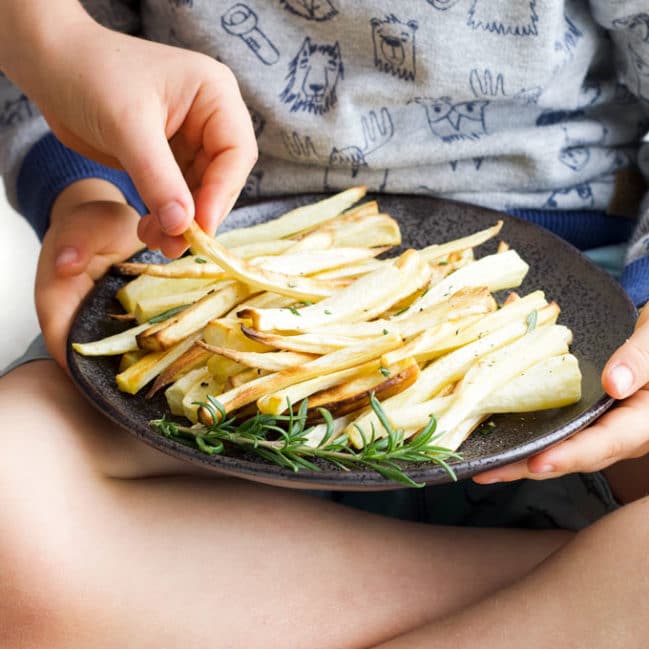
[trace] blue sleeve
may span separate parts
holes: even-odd
[[[124,172],[107,167],[83,157],[65,146],[52,134],[49,133],[35,143],[24,158],[17,177],[17,197],[19,209],[37,233],[38,237],[42,240],[49,225],[49,214],[54,201],[61,191],[74,182],[85,178],[99,178],[113,183],[123,194],[128,203],[142,215],[146,213],[147,209],[128,175]]]

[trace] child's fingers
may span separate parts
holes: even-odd
[[[645,308],[640,315],[633,334],[610,358],[602,374],[602,384],[607,393],[617,399],[622,399],[628,397],[649,382],[649,309]]]
[[[134,113],[119,129],[117,146],[120,153],[120,163],[131,177],[141,197],[156,220],[162,233],[172,236],[180,235],[188,226],[194,216],[193,200],[185,180],[167,140],[163,116],[152,110]]]
[[[230,86],[228,98],[222,97],[223,89],[219,89],[219,95],[210,87],[201,90],[197,99],[199,112],[204,112],[204,105],[211,105],[212,109],[202,127],[202,152],[196,163],[200,168],[200,180],[196,206],[196,220],[206,232],[213,233],[231,209],[245,184],[249,174],[257,159],[257,145],[249,113],[239,93],[236,83],[233,78],[228,82]],[[222,107],[228,105],[227,111]]]
[[[149,214],[142,217],[138,225],[138,237],[152,250],[160,250],[167,258],[175,258],[180,256],[187,248],[187,243],[182,236],[170,236],[165,234],[161,231],[157,221],[154,216]]]
[[[607,413],[594,424],[557,445],[526,460],[481,474],[473,479],[479,483],[504,482],[523,478],[538,479],[548,479],[569,473],[598,471],[621,460],[643,456],[649,449],[649,425],[645,414],[649,406],[649,390],[640,390],[622,404]]]

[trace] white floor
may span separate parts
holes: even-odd
[[[31,227],[7,204],[4,194],[4,189],[0,182],[0,370],[22,353],[28,344],[39,331],[33,300],[33,284],[39,248],[39,243]]]

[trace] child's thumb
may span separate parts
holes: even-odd
[[[119,158],[120,162],[133,181],[142,199],[163,233],[172,236],[180,235],[185,231],[194,217],[194,205],[192,196],[167,140],[163,127],[158,120],[148,120],[142,119],[137,122],[138,127],[130,129],[132,133],[124,132],[124,141]]]
[[[632,336],[620,347],[616,351],[607,363],[602,376],[602,382],[606,392],[618,400],[628,397],[649,382],[649,309],[645,308],[641,313]]]

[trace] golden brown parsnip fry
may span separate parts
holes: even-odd
[[[235,282],[230,285],[212,294],[207,295],[180,313],[166,320],[151,327],[137,336],[139,348],[154,351],[167,349],[194,332],[204,328],[210,320],[221,316],[250,294],[249,288],[239,282]]]
[[[120,361],[119,368],[119,372],[123,372],[136,362],[140,360],[146,353],[146,352],[139,350],[135,351],[127,352],[122,355]]]
[[[379,213],[379,207],[377,201],[374,200],[370,201],[366,201],[348,209],[341,214],[340,218],[343,219],[353,217],[355,218],[375,215]]]
[[[327,282],[299,276],[290,276],[265,270],[259,267],[254,266],[233,254],[204,232],[195,222],[191,222],[189,227],[183,235],[195,253],[202,255],[220,265],[233,277],[245,283],[252,289],[266,290],[272,292],[293,297],[297,300],[310,300],[326,297],[335,292],[337,285],[333,282]]]
[[[230,318],[236,321],[237,325],[241,324],[241,320],[238,320],[236,315],[239,310],[249,307],[262,308],[283,308],[295,304],[295,300],[289,297],[268,292],[261,292],[245,300],[235,307],[223,317]]]
[[[230,247],[271,239],[282,239],[314,227],[318,223],[330,220],[357,202],[365,195],[367,188],[363,186],[348,189],[318,202],[298,207],[271,221],[249,227],[229,231],[217,236],[219,243],[225,246]]]
[[[298,382],[280,390],[264,395],[257,400],[257,407],[261,413],[278,415],[288,410],[289,404],[297,404],[311,395],[356,378],[369,375],[377,375],[380,367],[380,361],[370,361],[360,365],[356,365],[345,369],[314,377],[305,381]]]
[[[342,219],[340,224],[331,224],[331,231],[334,236],[333,246],[357,246],[361,245],[369,247],[382,246],[396,246],[401,244],[401,234],[398,223],[387,214],[377,214],[346,221]]]
[[[161,389],[173,383],[193,369],[204,366],[212,355],[210,351],[199,346],[200,340],[157,376],[155,381],[146,395],[147,399],[151,398]]]
[[[301,252],[311,250],[320,250],[331,249],[334,243],[334,238],[333,233],[326,231],[320,231],[316,230],[315,232],[307,233],[297,238],[297,241],[294,241],[289,251],[289,253]]]
[[[217,354],[230,359],[240,364],[252,368],[257,368],[274,372],[297,366],[305,362],[312,360],[318,356],[311,354],[288,352],[264,352],[262,353],[241,351],[217,346],[213,346],[199,340],[197,344],[209,353]]]
[[[136,393],[189,349],[199,337],[201,333],[195,333],[168,350],[164,351],[154,352],[146,355],[127,369],[116,376],[116,380],[119,390],[132,394]]]
[[[519,286],[523,280],[529,269],[528,264],[522,260],[516,251],[510,250],[504,253],[491,255],[461,267],[436,284],[430,287],[428,291],[414,302],[411,307],[415,310],[424,309],[440,301],[462,288],[474,286],[487,286],[491,291],[495,291]],[[406,314],[399,316],[403,318]]]
[[[390,349],[397,347],[401,342],[401,338],[393,333],[380,338],[374,339],[372,346],[365,341],[354,346],[333,352],[303,364],[299,367],[288,369],[256,380],[222,394],[219,399],[226,412],[230,412],[255,401],[266,394],[275,392],[291,385],[320,376],[356,366],[378,357]],[[211,419],[209,413],[203,409],[201,419],[204,423]]]
[[[417,379],[419,375],[419,365],[412,359],[407,359],[390,367],[382,367],[371,375],[360,377],[345,384],[321,391],[309,397],[309,409],[323,408],[329,411],[333,416],[339,416],[363,409],[370,405],[370,398],[373,394],[379,400],[386,399],[399,393],[411,386]]]
[[[238,387],[253,380],[262,376],[265,376],[270,373],[269,371],[256,368],[248,368],[236,374],[231,375],[226,382],[224,389],[229,389]]]
[[[124,262],[113,265],[113,268],[118,272],[124,275],[144,275],[167,278],[202,278],[221,279],[226,278],[226,273],[221,267],[197,256],[182,259],[190,259],[192,262],[185,265],[161,264],[152,264],[128,262]]]

